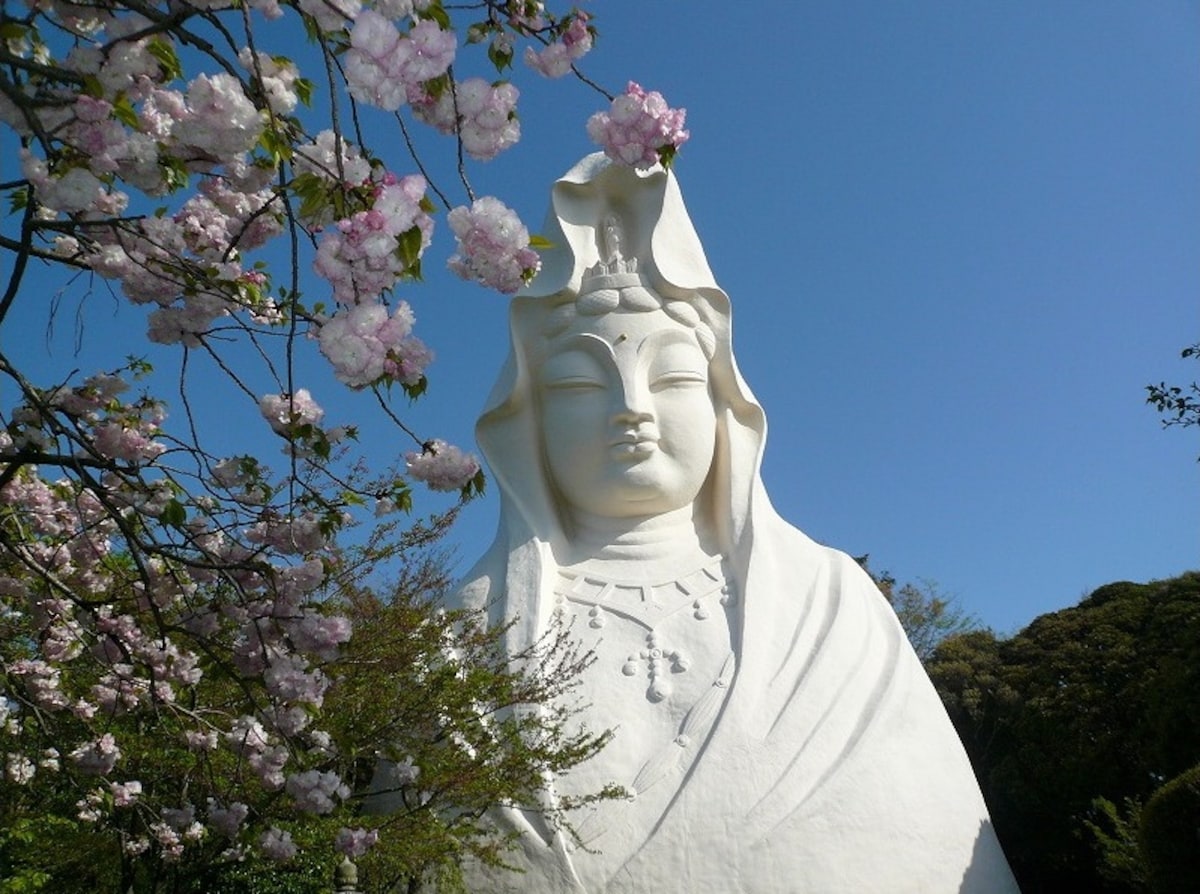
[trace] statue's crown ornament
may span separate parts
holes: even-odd
[[[614,214],[608,214],[601,220],[596,233],[600,259],[583,273],[577,303],[579,311],[586,314],[604,313],[619,307],[629,310],[649,310],[661,306],[662,300],[653,291],[647,277],[640,271],[638,258],[625,256],[623,252],[624,234],[620,218]]]

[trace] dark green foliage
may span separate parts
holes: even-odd
[[[0,894],[31,894],[35,892],[102,891],[119,877],[119,858],[114,856],[114,849],[95,849],[92,832],[80,822],[54,815],[48,809],[44,814],[14,819],[7,814],[0,828]],[[60,884],[63,878],[75,879],[76,887]]]
[[[1148,890],[1145,865],[1139,845],[1138,838],[1142,806],[1139,800],[1127,797],[1122,807],[1104,798],[1096,798],[1091,805],[1096,818],[1085,821],[1085,826],[1095,842],[1098,850],[1098,872],[1118,889],[1133,891]]]
[[[1139,843],[1144,863],[1155,894],[1193,894],[1200,889],[1200,764],[1164,784],[1142,809]]]
[[[1164,781],[1193,766],[1200,751],[1200,587],[1200,574],[1190,573],[1175,579],[1145,584],[1117,583],[1102,587],[1077,606],[1040,617],[1012,639],[999,640],[984,631],[950,638],[938,648],[928,668],[973,762],[1000,837],[1024,891],[1136,891],[1137,883],[1101,871],[1111,851],[1095,833],[1096,827],[1120,835],[1096,798],[1120,805],[1129,799],[1145,802]]]

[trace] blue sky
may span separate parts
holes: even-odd
[[[816,539],[870,559],[902,580],[929,578],[987,624],[1008,633],[1110,581],[1160,579],[1200,565],[1200,443],[1195,429],[1164,431],[1144,401],[1146,383],[1200,377],[1178,352],[1200,338],[1200,4],[1166,1],[1142,3],[595,3],[600,39],[584,68],[613,91],[632,78],[687,109],[692,137],[676,163],[685,198],[718,280],[733,299],[737,360],[770,420],[764,478],[780,513]],[[418,332],[438,352],[428,397],[409,416],[422,434],[465,443],[506,351],[506,300],[443,274],[445,227],[426,260],[427,284],[405,293],[418,316]],[[578,83],[540,81],[521,70],[523,143],[477,170],[476,191],[501,195],[536,230],[553,180],[590,150],[583,124],[605,101]],[[46,280],[31,280],[42,293],[20,305],[0,336],[12,351],[89,372],[138,347],[143,323],[103,294],[66,290],[53,339],[44,339]],[[495,494],[468,507],[454,537],[464,564],[487,547],[496,523]],[[369,403],[336,387],[311,357],[303,366],[329,416],[363,422]],[[382,423],[363,424],[368,452],[380,465],[408,446]],[[376,144],[396,144],[393,126],[382,116],[367,120]],[[257,427],[250,407],[244,424],[230,421],[230,448]],[[84,348],[73,356],[70,332],[79,310]],[[3,153],[3,180],[16,174],[11,154]],[[436,177],[453,190],[449,169],[435,163]],[[215,399],[205,408],[234,420]]]

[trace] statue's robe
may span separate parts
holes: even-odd
[[[734,565],[743,568],[737,667],[721,712],[682,778],[661,783],[675,787],[664,811],[638,831],[645,839],[603,887],[583,888],[573,866],[593,857],[513,810],[495,815],[501,827],[525,832],[515,859],[525,875],[482,874],[475,881],[477,891],[563,892],[572,891],[779,894],[870,894],[1009,894],[1017,889],[996,838],[967,757],[939,699],[893,613],[869,577],[847,555],[818,545],[768,511]],[[515,580],[486,558],[462,587],[463,604],[496,610],[506,601],[493,584]]]

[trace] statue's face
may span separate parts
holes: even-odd
[[[544,446],[550,471],[559,491],[571,507],[604,517],[638,517],[659,514],[691,504],[699,494],[713,461],[716,428],[715,413],[709,387],[709,364],[693,331],[660,311],[616,312],[597,317],[579,317],[569,329],[555,337],[538,374]]]

